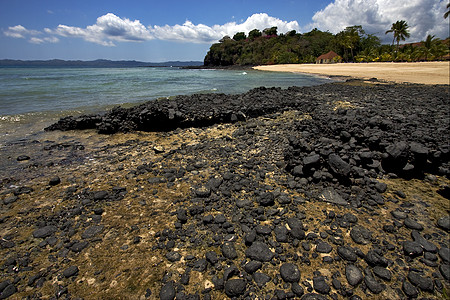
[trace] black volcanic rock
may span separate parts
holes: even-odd
[[[254,242],[245,252],[246,256],[254,260],[262,262],[267,262],[271,260],[273,258],[274,254],[265,243],[259,242]]]

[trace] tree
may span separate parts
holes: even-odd
[[[447,12],[445,12],[444,16],[445,20],[450,14],[450,3],[448,3],[446,7],[447,8]]]
[[[277,27],[270,27],[272,28],[267,28],[262,31],[268,36],[276,36],[277,34]]]
[[[448,50],[446,46],[442,43],[441,39],[437,38],[433,35],[428,35],[425,41],[421,41],[421,45],[417,50],[420,56],[420,58],[422,58],[426,60],[433,59],[437,59],[442,56],[445,55]]]
[[[257,29],[254,29],[248,33],[250,34],[248,35],[249,39],[253,39],[252,40],[261,36],[262,36],[262,35],[261,31]]]
[[[246,36],[244,32],[240,32],[236,33],[233,37],[233,40],[238,41],[247,39],[246,38]]]
[[[408,30],[409,27],[406,21],[402,20],[401,20],[392,24],[391,29],[390,29],[384,33],[387,34],[392,32],[394,36],[392,45],[394,45],[394,41],[397,41],[397,52],[398,52],[400,40],[404,41],[405,39],[410,37],[410,34]]]
[[[344,49],[344,56],[347,57],[347,49],[350,49],[351,54],[351,58],[353,61],[354,57],[354,51],[353,51],[359,44],[365,32],[362,28],[363,27],[359,25],[357,26],[351,26],[347,27],[342,31],[336,35],[337,44],[343,47]]]

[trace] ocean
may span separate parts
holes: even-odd
[[[66,68],[8,67],[0,69],[0,145],[13,140],[36,134],[53,122],[64,116],[103,112],[117,105],[129,106],[160,98],[199,93],[223,93],[230,94],[241,93],[260,86],[286,88],[292,86],[310,86],[330,82],[329,78],[300,74],[256,71],[252,70],[186,69],[165,67],[157,68],[146,67],[134,68]]]

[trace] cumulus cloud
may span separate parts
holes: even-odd
[[[8,27],[8,29],[4,31],[4,34],[9,37],[18,38],[25,38],[28,36],[32,35],[36,35],[40,34],[40,32],[35,30],[29,30],[25,28],[25,27],[21,25],[16,25],[18,26]]]
[[[145,26],[138,20],[133,21],[129,19],[119,17],[112,13],[98,17],[95,23],[84,28],[60,24],[55,29],[45,28],[43,32],[29,30],[20,25],[8,28],[4,33],[7,36],[15,38],[26,38],[27,36],[34,35],[46,34],[46,37],[31,37],[29,41],[36,44],[48,42],[58,42],[57,36],[64,37],[81,38],[89,42],[96,43],[105,46],[114,46],[116,42],[140,42],[154,39],[196,43],[211,43],[219,40],[226,35],[232,36],[238,32],[243,32],[247,33],[255,28],[261,30],[274,26],[278,27],[278,32],[283,33],[293,30],[299,30],[300,28],[296,20],[288,22],[271,16],[265,13],[254,14],[241,23],[231,22],[221,25],[216,25],[210,26],[202,24],[195,24],[188,20],[182,24],[158,26]]]
[[[187,21],[182,25],[171,26],[167,25],[161,27],[157,26],[149,27],[153,36],[159,39],[191,42],[200,43],[211,43],[217,41],[226,35],[231,36],[238,32],[245,32],[246,34],[253,29],[257,29],[261,30],[275,26],[277,27],[279,33],[285,33],[292,30],[299,30],[300,28],[297,21],[288,22],[274,17],[272,17],[265,13],[260,13],[258,14],[254,14],[241,23],[231,22],[221,25],[217,25],[209,26],[201,24],[196,25],[189,21]]]
[[[310,29],[316,27],[322,30],[327,30],[333,33],[341,32],[346,26],[358,25],[362,25],[366,32],[375,34],[381,38],[385,42],[391,41],[393,37],[385,35],[385,31],[391,28],[391,24],[399,20],[405,20],[409,26],[411,36],[409,41],[419,41],[424,39],[429,33],[445,39],[449,34],[448,20],[442,18],[445,11],[446,1],[432,0],[335,0],[324,9],[315,13],[313,17],[313,23],[308,26]]]

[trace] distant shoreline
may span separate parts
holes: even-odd
[[[450,84],[450,64],[447,60],[443,62],[434,62],[394,63],[390,62],[374,63],[349,63],[327,64],[293,64],[275,65],[257,66],[253,69],[266,71],[289,72],[324,75],[329,76],[345,76],[363,79],[377,78],[379,80],[391,82],[402,83],[435,84]]]
[[[4,59],[0,61],[0,67],[107,67],[105,68],[112,67],[112,68],[123,67],[177,67],[196,66],[203,65],[203,62],[199,61],[178,61],[156,62],[145,62],[130,60],[125,60],[117,61],[100,59],[96,60],[87,61],[79,60],[61,60],[57,59],[49,60],[18,60]]]

